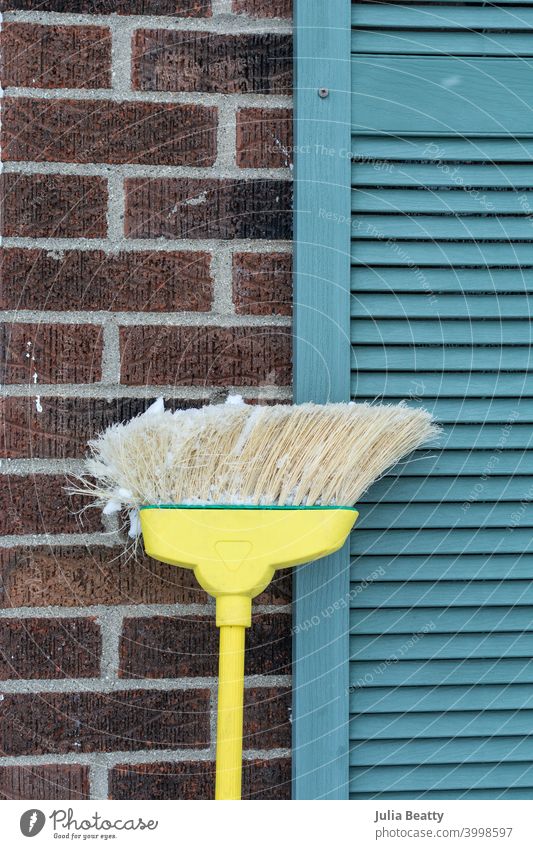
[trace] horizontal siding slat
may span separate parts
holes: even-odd
[[[497,580],[508,579],[513,580],[533,578],[533,556],[529,555],[520,556],[508,555],[431,555],[425,556],[378,556],[360,557],[353,559],[351,563],[350,578],[353,583],[367,582],[398,581],[412,580],[432,582],[449,580],[468,581],[473,579],[486,580]],[[354,602],[359,594],[354,591]]]
[[[433,789],[464,790],[499,788],[533,787],[533,764],[526,762],[521,764],[498,764],[488,768],[486,764],[442,765],[421,765],[417,767],[403,766],[385,766],[362,770],[350,769],[350,792],[372,792],[384,790],[393,793],[395,789],[429,791]]]
[[[480,528],[513,528],[518,520],[521,528],[533,527],[533,483],[524,481],[523,501],[487,504],[470,503],[467,510],[455,502],[426,504],[419,503],[407,504],[385,503],[365,506],[361,510],[356,530],[412,528],[416,529],[441,528],[453,529],[470,527],[475,529]]]
[[[352,26],[356,28],[369,27],[379,27],[386,30],[391,28],[406,29],[440,29],[449,30],[458,29],[489,30],[514,30],[529,31],[533,26],[533,8],[515,9],[499,8],[495,5],[470,7],[462,5],[426,5],[406,6],[404,2],[400,4],[390,3],[353,3],[352,8]],[[455,37],[455,33],[446,33],[451,40]]]
[[[515,138],[503,137],[498,138],[488,137],[455,137],[437,138],[433,136],[412,136],[402,137],[392,131],[390,135],[354,135],[352,139],[352,151],[355,161],[366,162],[380,166],[373,171],[380,174],[388,169],[394,172],[383,160],[412,161],[460,162],[462,168],[465,162],[511,163],[516,162],[529,163],[533,157],[533,138],[525,136]],[[379,181],[375,179],[371,181],[375,184]]]
[[[353,729],[357,733],[364,729],[363,737],[381,733],[383,724],[380,714],[403,714],[397,724],[409,729],[407,736],[417,736],[423,712],[438,713],[459,711],[473,713],[483,722],[485,711],[490,722],[495,722],[499,715],[501,722],[492,733],[497,733],[500,726],[504,729],[506,723],[514,714],[524,723],[517,728],[516,734],[531,734],[533,727],[533,687],[529,685],[504,684],[484,684],[477,686],[396,687],[362,688],[350,695],[350,711],[354,716]],[[465,726],[464,715],[457,726],[459,732]],[[413,718],[403,712],[417,713]],[[389,727],[390,720],[386,720],[386,727]],[[508,733],[502,729],[501,734]]]
[[[361,690],[388,687],[430,686],[437,685],[465,685],[524,684],[533,685],[533,659],[526,658],[464,659],[459,662],[455,660],[437,660],[433,662],[410,660],[400,660],[389,664],[383,663],[377,664],[371,660],[350,663],[350,692],[356,697]]]
[[[523,499],[528,487],[528,480],[522,476],[516,476],[509,478],[501,478],[485,475],[482,480],[477,476],[466,474],[459,477],[424,477],[416,475],[409,477],[399,477],[393,472],[371,486],[359,502],[359,506],[373,504],[379,502],[385,504],[389,503],[400,504],[407,502],[412,503],[425,503],[429,508],[436,503],[456,502],[458,510],[464,503],[483,503],[506,502]]]
[[[481,322],[473,322],[466,320],[443,320],[428,318],[419,320],[382,319],[376,320],[353,319],[351,323],[351,339],[354,344],[383,344],[385,340],[388,345],[404,344],[463,345],[477,344],[482,345],[530,345],[533,341],[533,323],[522,320],[485,320]]]
[[[441,424],[452,423],[470,423],[474,422],[483,423],[497,422],[505,424],[519,420],[523,422],[533,422],[533,412],[531,408],[531,401],[518,398],[456,399],[426,399],[411,397],[408,404],[413,407],[424,407],[431,411]],[[366,398],[358,397],[358,401],[373,401],[373,395]],[[470,473],[463,466],[460,470],[466,474]],[[469,474],[478,474],[477,469]]]
[[[410,293],[422,292],[429,296],[450,292],[494,294],[498,293],[525,294],[533,291],[533,268],[526,267],[509,269],[503,268],[436,268],[432,267],[416,269],[391,266],[386,268],[358,267],[351,270],[351,289],[353,294],[361,294],[365,292]]]
[[[522,243],[490,242],[446,242],[402,241],[397,243],[375,239],[352,239],[351,254],[352,264],[370,266],[406,265],[418,272],[420,266],[499,266],[518,267],[531,264],[533,260],[533,248],[531,244]]]
[[[475,658],[530,657],[533,652],[533,634],[507,634],[443,635],[428,633],[416,641],[411,638],[408,649],[409,657],[414,660],[453,659],[460,660],[466,657]],[[393,636],[350,636],[350,655],[352,660],[360,659],[393,662],[409,639],[404,634]]]
[[[519,606],[529,607],[533,605],[533,584],[528,580],[496,581],[485,580],[473,581],[441,581],[433,583],[419,580],[394,581],[392,569],[389,582],[374,582],[360,588],[361,592],[354,592],[354,618],[361,617],[361,610],[383,608],[384,610],[410,607],[415,606],[429,608],[426,624],[433,623],[437,629],[437,622],[432,619],[442,614],[442,610],[452,606],[456,608],[486,607]],[[409,629],[407,621],[403,633],[411,633],[413,629]],[[352,540],[356,537],[357,531],[353,531]],[[354,583],[353,590],[358,586]]]
[[[434,627],[432,633],[465,633],[533,631],[533,597],[530,605],[493,606],[481,606],[457,607],[452,600],[449,607],[445,607],[440,610],[420,606],[382,609],[377,614],[375,609],[352,609],[350,619],[350,633],[356,635],[373,634],[412,633],[424,628],[430,619]],[[462,594],[461,583],[457,581],[457,597]]]
[[[392,127],[396,133],[481,134],[489,133],[503,135],[531,132],[531,109],[533,105],[533,69],[523,60],[505,57],[497,59],[482,58],[465,61],[458,58],[429,57],[425,58],[360,56],[352,58],[352,124],[354,132],[390,131]],[[359,120],[364,120],[364,124],[357,125]]]
[[[439,372],[454,371],[464,372],[491,371],[524,371],[530,369],[533,362],[533,352],[529,346],[445,346],[425,346],[421,345],[399,346],[388,346],[385,339],[381,345],[364,346],[360,345],[353,348],[352,367],[353,371],[367,371],[374,372],[384,370],[391,372],[398,371],[435,371]],[[358,299],[359,308],[364,308],[372,302],[362,297]],[[481,439],[483,434],[477,434]],[[400,296],[401,303],[404,296]]]
[[[408,187],[422,189],[449,187],[453,190],[468,188],[489,189],[501,188],[505,190],[522,188],[527,189],[533,186],[533,170],[530,164],[471,164],[459,163],[450,165],[439,161],[432,164],[406,163],[397,163],[393,165],[377,163],[355,162],[352,166],[352,187]],[[438,143],[445,147],[448,139],[440,139]],[[480,213],[484,211],[480,201]],[[478,200],[483,199],[483,192]]]
[[[479,241],[482,245],[485,240],[498,240],[504,242],[531,241],[533,234],[532,222],[526,217],[512,216],[499,217],[494,215],[486,216],[464,215],[411,215],[403,214],[381,215],[368,215],[358,214],[352,221],[352,239],[371,239],[420,240],[446,240]]]
[[[377,764],[382,765],[455,764],[496,764],[502,761],[508,763],[533,761],[533,737],[521,737],[517,736],[485,738],[477,735],[463,739],[459,737],[451,740],[438,739],[408,740],[352,742],[350,753],[350,766],[355,767],[372,767]],[[437,721],[434,728],[435,733],[441,730]],[[475,730],[473,726],[470,729],[472,736]]]
[[[484,33],[459,31],[449,32],[407,30],[407,29],[374,30],[366,28],[353,31],[351,40],[352,53],[381,54],[445,56],[475,56],[498,57],[505,56],[514,57],[518,56],[529,57],[533,55],[530,34],[520,32],[504,33],[496,31]]]
[[[519,214],[528,209],[533,210],[533,192],[524,190],[519,192],[503,190],[499,191],[485,190],[481,193],[468,191],[460,188],[450,188],[445,190],[416,188],[409,189],[399,188],[390,188],[370,187],[354,188],[351,196],[353,213],[437,213],[450,214],[454,213],[493,214],[503,213],[508,215],[512,213]],[[507,218],[496,220],[504,230],[510,223]],[[351,223],[355,236],[358,230],[359,219]],[[481,221],[494,228],[495,224],[485,217]],[[466,219],[471,233],[475,223],[470,219]],[[524,224],[529,224],[530,237],[532,229],[531,222],[524,218]],[[375,182],[379,183],[379,177],[376,173]],[[483,238],[489,238],[489,230]],[[425,223],[431,224],[433,219]],[[439,222],[434,222],[437,227]]]
[[[496,788],[476,791],[464,790],[455,790],[445,791],[439,790],[394,792],[395,793],[350,793],[349,800],[418,800],[479,800],[533,800],[533,786],[521,788]]]
[[[364,372],[353,373],[351,382],[352,394],[368,396],[374,393],[376,397],[383,395],[389,398],[407,398],[415,394],[431,397],[448,397],[457,398],[498,396],[499,397],[533,397],[533,374],[508,372],[490,373],[439,373],[418,371],[414,372],[378,372],[370,373]]]
[[[364,531],[354,532],[351,538],[351,555],[388,554],[416,555],[421,554],[487,554],[492,553],[514,554],[533,553],[533,536],[530,530],[517,528],[511,533],[494,529],[485,529],[480,531],[440,529],[419,530],[415,533],[410,529],[392,531],[388,532]]]

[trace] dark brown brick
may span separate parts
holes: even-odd
[[[102,531],[100,512],[94,509],[80,511],[87,507],[88,499],[80,496],[69,496],[65,490],[68,481],[64,475],[53,475],[37,474],[27,475],[5,475],[0,476],[0,534],[30,534]]]
[[[217,108],[197,105],[134,103],[116,103],[109,101],[48,100],[24,98],[9,98],[4,102],[2,124],[3,160],[18,160],[90,163],[97,162],[116,164],[130,163],[199,166],[203,167],[212,165],[216,157]]]
[[[175,385],[204,386],[215,385],[256,386],[264,384],[289,385],[291,377],[291,336],[289,328],[264,326],[242,327],[191,326],[179,327],[134,326],[121,328],[122,381],[129,385]]]
[[[84,546],[60,547],[38,546],[0,549],[0,606],[5,608],[50,606],[79,606],[97,604],[170,604],[207,603],[207,594],[200,589],[191,571],[160,563],[150,558],[141,556],[134,559],[120,547]]]
[[[0,752],[4,755],[39,755],[48,753],[130,751],[150,749],[205,748],[209,743],[209,690],[190,690],[156,691],[149,690],[102,693],[71,693],[5,694],[0,706]]]
[[[0,276],[3,284],[0,291],[0,309],[147,311],[206,311],[211,309],[213,284],[210,271],[210,256],[207,252],[125,251],[110,255],[99,251],[81,251],[71,250],[58,252],[42,250],[13,248],[3,250],[0,255]]]
[[[292,258],[290,254],[282,253],[235,253],[233,259],[233,300],[237,314],[269,315],[273,314],[290,315],[292,311]]]
[[[3,87],[16,86],[38,88],[109,88],[111,84],[111,36],[108,28],[92,26],[42,26],[35,24],[9,22],[4,24],[0,40],[3,58],[0,69]]]
[[[269,33],[232,35],[203,32],[157,30],[137,30],[133,37],[133,87],[141,90],[237,93],[286,94],[291,92],[292,72],[292,43],[290,35]]]
[[[213,616],[205,617],[152,616],[125,619],[120,643],[121,677],[132,678],[174,678],[192,676],[216,676],[218,668],[218,649],[219,637]],[[289,674],[291,658],[291,617],[283,613],[271,615],[259,614],[254,615],[252,628],[247,631],[245,662],[245,675],[267,674]]]
[[[129,179],[125,181],[126,201],[126,234],[131,237],[150,238],[278,239],[290,239],[292,234],[292,184],[287,180],[233,180],[156,178],[158,179]]]
[[[36,385],[35,394],[38,395],[38,384],[55,383],[92,383],[101,379],[102,327],[90,325],[46,324],[23,324],[13,323],[0,326],[0,350],[2,358],[0,365],[0,381],[6,383],[30,383]]]
[[[211,0],[0,0],[0,11],[25,10],[31,11],[94,14],[153,15],[203,18],[211,16]]]
[[[293,140],[292,113],[291,109],[275,109],[248,108],[237,110],[237,140],[236,144],[237,158],[237,164],[243,168],[284,167],[290,167],[292,163]]]
[[[273,18],[286,18],[288,19],[292,17],[292,0],[233,0],[232,7],[233,11],[239,14],[245,14],[252,17]]]
[[[2,174],[0,189],[2,193],[1,232],[3,236],[24,237],[104,237],[107,233],[107,181],[101,178],[72,175],[26,174]]]
[[[244,710],[244,728],[243,745],[244,749],[264,750],[272,748],[291,748],[291,725],[290,721],[291,701],[291,691],[278,688],[259,688],[245,689]]]
[[[51,396],[41,396],[38,410],[35,397],[0,398],[0,431],[2,438],[0,449],[0,458],[26,458],[30,457],[59,458],[79,457],[87,454],[87,441],[115,422],[127,420],[143,412],[152,403],[153,399],[120,398],[111,400],[83,398],[59,398]],[[172,399],[165,404],[167,409],[198,407],[203,403],[197,400]]]
[[[93,618],[53,619],[9,619],[0,621],[0,680],[17,678],[30,679],[48,679],[98,677],[100,672],[101,638],[99,626]]]
[[[113,767],[109,774],[110,791],[109,798],[119,800],[173,800],[184,799],[205,800],[212,799],[214,795],[215,773],[215,762],[196,761],[179,763],[165,762],[145,764],[126,764]],[[243,761],[243,799],[290,800],[291,782],[291,759],[281,759]]]
[[[88,799],[90,794],[89,779],[89,766],[53,764],[40,766],[29,765],[0,767],[0,799],[9,800],[37,800]]]

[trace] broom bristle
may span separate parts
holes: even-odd
[[[161,398],[143,414],[124,424],[115,424],[89,443],[90,455],[85,463],[86,471],[73,491],[93,496],[94,502],[108,514],[126,507],[133,511],[146,504],[311,506],[316,505],[353,505],[374,480],[403,457],[435,436],[439,430],[428,411],[410,408],[405,405],[337,404],[318,405],[310,403],[294,406],[278,405],[253,407],[240,402],[188,410],[164,411]]]

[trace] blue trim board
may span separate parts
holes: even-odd
[[[294,327],[294,403],[350,400],[350,203],[351,88],[350,67],[351,4],[346,0],[295,0],[295,214]],[[349,549],[347,544],[341,551],[321,561],[297,568],[294,581],[293,696],[293,799],[348,799],[348,719]]]

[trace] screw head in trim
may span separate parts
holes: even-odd
[[[319,90],[318,88],[318,93],[319,97],[324,98],[328,97],[329,93],[329,89],[327,88],[320,88]]]

